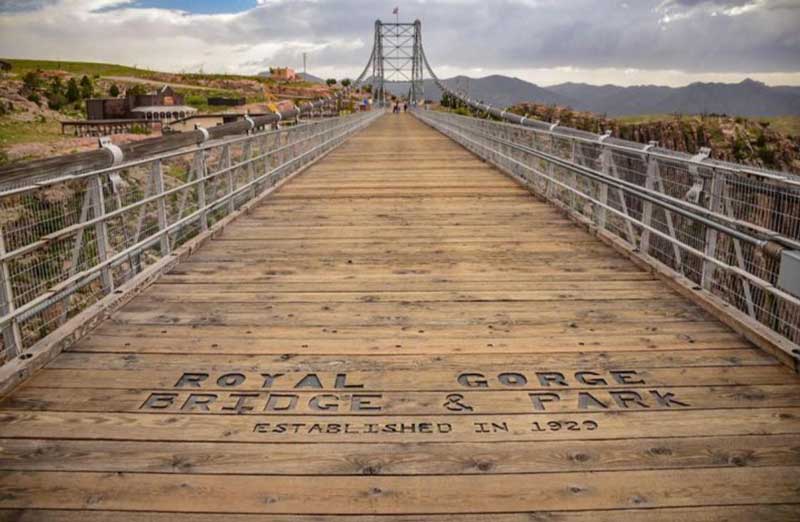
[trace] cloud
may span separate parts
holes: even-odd
[[[310,72],[326,76],[358,75],[371,51],[374,20],[380,16],[391,21],[391,9],[400,2],[401,19],[422,19],[425,50],[434,67],[455,73],[482,70],[489,72],[561,70],[582,71],[637,71],[636,75],[624,74],[620,81],[647,82],[648,72],[677,71],[686,76],[719,75],[800,74],[800,3],[795,0],[505,0],[375,0],[259,0],[253,8],[234,13],[207,14],[140,6],[132,0],[0,0],[0,48],[7,56],[116,62],[160,69],[255,73],[271,65],[300,66],[302,52],[309,52]]]

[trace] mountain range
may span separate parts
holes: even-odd
[[[649,85],[624,87],[613,85],[593,85],[582,83],[566,83],[545,87],[538,86],[523,80],[500,75],[495,75],[474,79],[461,76],[443,80],[446,85],[455,90],[469,93],[470,97],[498,106],[507,107],[524,101],[550,105],[568,106],[576,110],[593,112],[610,116],[672,113],[689,114],[723,114],[752,117],[765,116],[800,115],[800,87],[788,86],[771,87],[750,79],[735,84],[717,83],[695,83],[682,87],[672,87]],[[430,80],[425,80],[426,99],[440,100],[441,90]],[[388,85],[391,92],[404,95],[408,92],[408,83],[398,82]]]

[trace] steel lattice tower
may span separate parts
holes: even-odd
[[[386,97],[386,83],[395,82],[409,82],[408,100],[413,104],[424,101],[423,64],[423,57],[421,31],[421,23],[418,19],[412,23],[387,23],[377,20],[375,24],[375,40],[372,61],[373,100],[382,104]]]

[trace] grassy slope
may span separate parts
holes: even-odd
[[[62,70],[75,75],[80,74],[106,76],[123,76],[146,77],[153,74],[153,72],[126,66],[111,64],[84,62],[54,61],[46,60],[29,60],[7,59],[1,59],[12,64],[12,71],[21,76],[29,71],[44,70]]]
[[[40,142],[42,143],[62,139],[60,123],[54,121],[38,122],[24,122],[5,119],[0,119],[0,149],[7,146],[21,143]]]

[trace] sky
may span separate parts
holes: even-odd
[[[397,5],[402,21],[421,20],[425,53],[440,78],[462,74],[475,77],[499,74],[514,76],[542,85],[572,82],[627,85],[652,84],[678,86],[697,81],[737,82],[749,77],[773,85],[800,85],[800,0],[277,0],[0,0],[0,57],[109,62],[175,72],[207,72],[253,74],[274,66],[302,67],[302,52],[308,53],[308,73],[327,78],[358,77],[370,55],[375,20],[393,21],[392,9]]]

